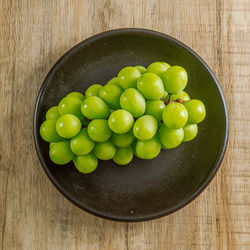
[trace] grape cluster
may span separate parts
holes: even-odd
[[[49,155],[51,160],[58,165],[66,164],[73,160],[75,167],[81,172],[86,174],[94,171],[98,165],[98,160],[112,160],[119,165],[128,165],[132,160],[134,155],[142,159],[152,159],[158,156],[162,149],[170,149],[195,138],[198,132],[198,125],[205,117],[206,113],[204,104],[200,101],[195,99],[191,100],[188,94],[184,90],[187,84],[188,76],[184,68],[177,66],[171,66],[164,62],[154,62],[146,68],[142,66],[126,67],[119,72],[118,76],[113,78],[103,86],[98,84],[91,85],[85,92],[85,96],[79,92],[71,92],[59,102],[58,106],[51,107],[46,114],[46,119],[40,127],[40,134],[43,139],[50,143]]]

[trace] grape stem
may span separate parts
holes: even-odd
[[[165,105],[169,105],[168,104],[176,102],[181,103],[181,104],[185,102],[186,101],[179,99],[181,98],[178,98],[175,100],[174,101],[170,100],[170,96],[168,94],[168,99],[162,98],[162,102],[163,101]]]

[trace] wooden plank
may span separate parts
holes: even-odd
[[[249,72],[250,60],[250,12],[250,6],[247,0],[234,1],[230,0],[183,0],[179,1],[171,0],[130,0],[70,1],[2,0],[0,4],[0,105],[1,109],[0,136],[0,249],[103,249],[139,249],[144,250],[159,249],[250,249],[250,202],[249,198],[250,184],[250,135],[249,130],[250,118],[250,76]],[[58,193],[43,172],[36,155],[32,135],[32,121],[35,99],[45,75],[59,57],[68,49],[85,38],[103,31],[121,27],[139,27],[157,30],[169,34],[187,44],[203,57],[216,74],[223,88],[228,105],[230,120],[230,135],[227,153],[221,168],[213,181],[202,195],[188,206],[172,215],[152,221],[140,223],[122,223],[106,221],[83,212],[74,206]]]

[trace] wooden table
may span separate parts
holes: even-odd
[[[88,249],[112,250],[135,249],[149,250],[174,249],[222,249],[243,250],[250,249],[250,104],[250,2],[246,0],[112,0],[57,1],[46,0],[1,0],[0,5],[0,176],[0,249],[9,250],[15,249],[22,250],[47,249],[51,250]],[[226,98],[230,117],[230,135],[228,149],[220,170],[208,188],[193,202],[183,209],[167,217],[142,223],[122,223],[107,221],[93,216],[74,206],[57,191],[48,179],[41,167],[35,151],[32,132],[32,123],[35,99],[42,82],[48,71],[60,56],[75,44],[88,37],[103,31],[121,27],[139,27],[157,30],[168,34],[186,43],[205,59],[220,81]]]

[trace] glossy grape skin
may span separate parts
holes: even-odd
[[[181,92],[186,86],[188,80],[188,76],[186,70],[183,68],[179,66],[171,66],[167,71],[163,73],[162,78],[165,90],[169,93],[171,94],[175,94]]]
[[[81,122],[78,118],[77,116],[70,114],[64,114],[66,115],[62,115],[56,122],[56,130],[59,135],[64,138],[71,138],[78,134],[82,127]]]
[[[118,81],[117,77],[114,77],[110,79],[106,84],[107,85],[119,85],[118,82]]]
[[[133,151],[132,146],[127,146],[129,147],[117,147],[115,157],[114,155],[113,160],[116,164],[121,165],[126,165],[130,163],[132,161],[133,157]]]
[[[171,129],[165,126],[165,124],[162,124],[159,130],[159,136],[160,140],[163,145],[162,149],[163,148],[166,149],[170,149],[178,146],[179,145],[180,145],[183,140],[184,136],[184,132],[182,128],[178,129]]]
[[[181,93],[171,95],[170,98],[171,101],[176,101],[174,100],[181,99],[183,101],[189,101],[190,99],[190,97],[187,92],[183,91],[179,92]]]
[[[124,91],[121,95],[120,100],[120,104],[121,108],[128,111],[136,118],[141,116],[144,114],[146,106],[145,100],[144,98],[138,90],[133,88],[129,88],[125,90]]]
[[[154,137],[147,141],[143,141],[139,140],[136,142],[136,154],[138,158],[145,159],[152,159],[158,156],[161,150],[161,143],[157,134]]]
[[[43,140],[45,140],[47,142],[56,142],[62,140],[62,137],[57,133],[56,128],[56,120],[46,120],[41,124],[40,129],[40,134]]]
[[[197,124],[189,124],[185,125],[183,129],[184,131],[184,135],[183,142],[185,142],[193,140],[196,136],[198,132],[198,128]]]
[[[133,134],[133,132],[131,129],[128,133],[124,134],[120,134],[112,133],[111,140],[114,144],[115,145],[119,147],[126,147],[132,144],[135,138]]]
[[[54,106],[50,108],[46,113],[46,120],[57,120],[60,116],[58,112],[58,106]]]
[[[206,115],[206,110],[204,104],[199,100],[193,99],[191,100],[183,103],[183,104],[186,108],[188,112],[188,123],[190,124],[194,124],[199,123],[203,121]]]
[[[108,121],[105,119],[95,119],[90,122],[87,128],[87,131],[89,136],[93,141],[98,142],[104,142],[108,140],[111,136],[112,132],[109,127],[108,125]]]
[[[163,121],[165,125],[169,128],[176,129],[184,127],[188,120],[188,113],[184,105],[180,103],[175,102],[167,104],[162,114],[163,116]]]
[[[115,84],[110,84],[102,87],[99,92],[99,97],[103,99],[109,106],[110,108],[115,109],[119,109],[120,107],[120,97],[123,90],[117,85]]]
[[[146,107],[145,114],[154,116],[157,120],[159,123],[162,119],[162,114],[165,107],[165,104],[160,100],[147,100],[146,103]]]
[[[168,147],[164,146],[161,142],[161,148],[165,150],[166,149],[168,149]]]
[[[140,78],[141,74],[139,70],[133,67],[129,66],[124,68],[119,72],[117,79],[118,79],[118,82],[121,88],[125,89],[130,88],[136,88],[136,84],[138,79]]]
[[[83,101],[85,97],[84,96],[82,93],[78,92],[73,92],[69,93],[66,97],[68,97],[68,96],[77,98],[81,101]]]
[[[130,131],[134,123],[134,118],[128,111],[120,109],[113,112],[112,113],[109,118],[108,121],[109,126],[112,131],[118,134],[124,134]]]
[[[92,152],[88,154],[80,156],[76,156],[73,161],[75,166],[79,172],[86,174],[88,174],[92,172],[97,168],[98,164],[98,160]]]
[[[167,69],[171,67],[169,64],[165,62],[162,62],[160,63],[167,67]]]
[[[82,103],[79,98],[74,97],[70,96],[66,96],[68,97],[64,97],[59,103],[58,108],[58,112],[60,115],[61,116],[65,114],[72,114],[76,116],[81,120],[83,119],[83,116],[81,110],[81,103]]]
[[[137,83],[137,88],[142,94],[146,99],[155,100],[162,98],[164,94],[164,87],[161,78],[157,75],[153,73],[144,73],[140,78]]]
[[[71,149],[74,154],[79,155],[85,155],[91,152],[93,149],[95,145],[95,144],[89,137],[87,132],[87,128],[83,128],[76,136],[71,139],[70,144]]]
[[[63,165],[68,163],[73,159],[74,155],[71,150],[69,141],[59,141],[61,142],[56,142],[50,149],[49,154],[50,158],[55,164],[59,165]]]
[[[85,97],[87,98],[91,96],[97,96],[97,97],[99,96],[99,92],[100,90],[103,86],[99,84],[94,84],[90,86],[89,86],[85,93]]]
[[[151,64],[150,64],[147,69],[147,72],[156,74],[156,76],[157,74],[160,78],[164,72],[171,66],[165,63],[159,62],[155,62]]]
[[[108,117],[109,115],[109,108],[105,102],[99,97],[95,96],[90,96],[83,101],[81,107],[81,111],[85,117],[92,120],[95,119],[104,119]]]
[[[100,143],[96,143],[95,147],[93,151],[93,152],[98,159],[103,160],[111,160],[115,155],[116,151],[116,147],[109,139],[108,141]]]
[[[153,116],[149,115],[144,115],[137,119],[133,127],[133,132],[135,137],[140,140],[144,140],[143,141],[151,139],[156,133],[157,129],[158,126],[157,121]]]
[[[146,72],[146,68],[143,66],[142,66],[139,65],[134,67],[138,70],[139,70],[141,74],[145,73]]]

